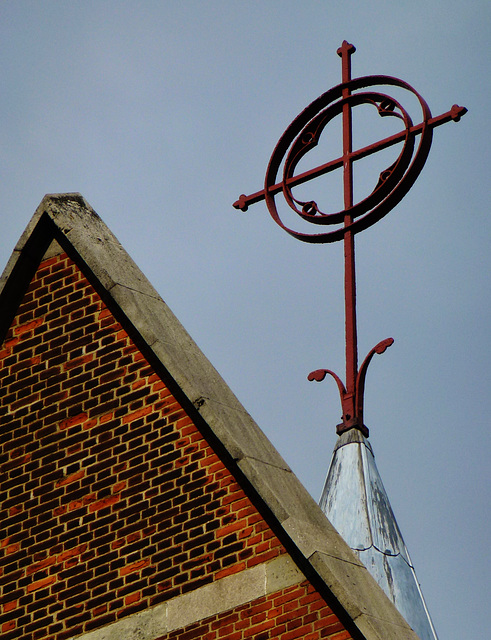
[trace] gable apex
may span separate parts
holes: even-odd
[[[0,281],[0,332],[2,339],[36,268],[48,250],[55,254],[63,250],[79,268],[191,417],[247,494],[253,497],[269,524],[301,571],[322,594],[342,620],[349,626],[354,638],[369,640],[417,640],[416,636],[353,552],[336,531],[277,451],[266,437],[106,225],[80,194],[58,194],[45,196],[15,248]]]

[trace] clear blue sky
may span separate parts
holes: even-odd
[[[2,268],[44,193],[80,191],[97,210],[316,499],[320,495],[335,439],[340,410],[335,383],[308,384],[306,374],[319,367],[344,372],[342,246],[309,246],[292,239],[274,224],[262,203],[241,214],[230,206],[240,193],[260,190],[271,151],[284,129],[309,102],[340,81],[340,63],[336,50],[345,38],[358,48],[352,59],[354,75],[387,74],[407,80],[426,98],[435,116],[458,102],[470,110],[462,121],[437,128],[429,159],[413,190],[390,215],[357,238],[358,307],[360,359],[378,341],[392,335],[396,344],[372,363],[367,382],[365,418],[380,471],[407,544],[440,639],[483,638],[488,627],[490,519],[489,328],[490,225],[489,218],[489,51],[491,6],[488,0],[388,2],[380,0],[336,1],[101,1],[44,2],[19,0],[0,3],[0,224],[0,260]]]

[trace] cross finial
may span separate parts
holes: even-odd
[[[346,84],[351,81],[351,56],[356,50],[355,46],[351,44],[344,40],[340,48],[338,48],[337,53],[342,59],[342,82]],[[346,95],[349,95],[349,88],[346,88],[345,91]]]
[[[271,215],[277,224],[294,237],[305,242],[326,243],[343,240],[345,265],[346,369],[346,384],[332,370],[320,369],[311,373],[308,379],[320,381],[328,374],[334,377],[339,388],[343,412],[342,423],[336,428],[339,434],[355,427],[368,436],[368,430],[363,423],[363,401],[366,371],[374,354],[382,354],[393,342],[392,338],[381,341],[369,353],[358,369],[356,310],[355,251],[354,240],[355,234],[367,228],[385,216],[404,196],[411,187],[422,169],[430,149],[433,128],[451,120],[458,121],[467,109],[453,105],[451,110],[434,118],[427,104],[421,96],[405,82],[386,76],[374,76],[351,78],[351,56],[357,49],[345,40],[337,51],[342,61],[342,83],[325,92],[298,115],[281,137],[271,157],[265,177],[264,189],[248,196],[242,194],[233,207],[246,211],[249,205],[264,199]],[[399,132],[365,147],[352,149],[352,110],[360,105],[369,105],[377,110],[379,116],[396,118],[404,126]],[[292,190],[296,186],[337,169],[343,170],[344,210],[325,214],[313,200],[301,200]],[[355,201],[353,193],[353,167],[355,162],[398,143],[403,143],[399,156],[393,164],[383,170],[373,191],[361,200]],[[317,145],[324,130],[338,115],[342,115],[343,141],[342,154],[333,160],[301,173],[295,171],[302,158]],[[301,218],[316,225],[345,225],[330,232],[312,233],[296,231],[283,223],[276,205],[274,196],[283,192],[286,203]],[[421,109],[422,119],[419,124],[414,124],[408,112],[399,101],[378,90],[377,85],[402,89],[416,97]],[[415,147],[415,137],[421,133],[419,147]],[[282,180],[277,182],[278,174],[282,174]]]
[[[352,44],[348,43],[345,39],[341,45],[342,46],[337,49],[337,54],[342,58],[345,56],[349,56],[353,54],[356,50],[356,47]]]

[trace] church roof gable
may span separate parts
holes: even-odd
[[[330,524],[324,514],[183,327],[101,219],[80,194],[46,195],[17,245],[0,280],[0,335],[4,335],[30,277],[53,241],[57,242],[79,266],[104,301],[156,368],[163,372],[169,387],[196,422],[247,492],[255,495],[263,506],[287,550],[314,586],[330,592],[341,610],[352,620],[361,637],[367,640],[416,640],[416,636],[353,552]]]

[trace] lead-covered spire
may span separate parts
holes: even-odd
[[[365,565],[371,574],[410,625],[422,640],[437,640],[436,634],[419,585],[411,560],[382,482],[369,441],[358,429],[351,429],[340,436],[336,444],[320,502],[320,506],[332,524]]]

